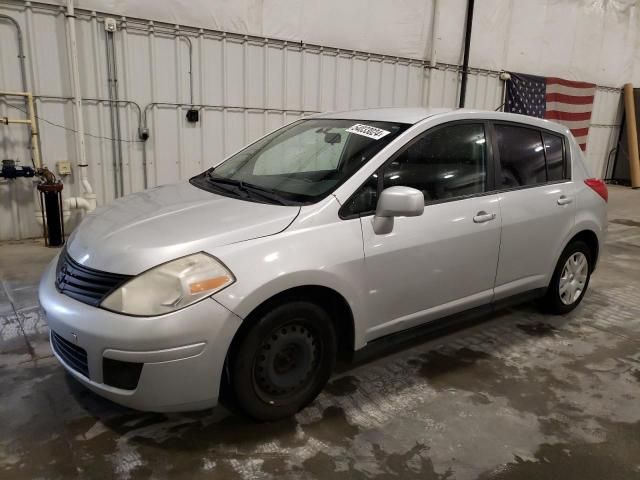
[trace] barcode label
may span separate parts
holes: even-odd
[[[366,125],[362,124],[356,124],[351,127],[347,129],[346,128],[346,132],[352,133],[360,135],[377,140],[389,134],[390,132],[379,128]]]

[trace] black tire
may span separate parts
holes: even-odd
[[[246,333],[232,355],[229,365],[229,383],[236,405],[247,415],[259,421],[271,421],[291,416],[312,402],[324,387],[329,379],[336,362],[336,339],[335,332],[327,312],[314,303],[303,300],[294,300],[277,306],[264,314]]]
[[[593,254],[587,244],[582,241],[577,240],[572,242],[565,248],[558,261],[546,293],[542,301],[542,305],[545,312],[559,315],[568,313],[577,307],[582,300],[588,288],[591,274],[593,270]],[[586,258],[587,264],[587,271],[584,286],[578,296],[573,299],[571,303],[565,303],[571,299],[562,299],[560,281],[562,277],[567,260],[577,254],[582,254]]]

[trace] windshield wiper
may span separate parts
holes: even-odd
[[[265,199],[272,201],[281,205],[289,205],[291,204],[274,190],[256,185],[246,183],[240,180],[216,176],[213,176],[210,171],[207,175],[207,179],[214,184],[227,185],[232,187],[236,190],[243,192],[249,198],[253,193]]]

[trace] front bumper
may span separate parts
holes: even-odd
[[[213,299],[206,299],[179,311],[156,317],[133,317],[119,314],[84,304],[58,292],[55,287],[55,259],[46,269],[41,281],[39,291],[40,302],[45,311],[50,330],[62,338],[65,345],[74,345],[86,352],[86,364],[88,375],[81,373],[77,366],[61,353],[60,345],[54,353],[63,366],[77,379],[94,392],[120,404],[141,410],[162,412],[196,410],[212,407],[217,403],[224,362],[228,348],[242,320]],[[143,365],[134,389],[117,388],[105,383],[104,359]]]

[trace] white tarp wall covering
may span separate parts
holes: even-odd
[[[466,0],[438,0],[436,51],[438,68],[429,68],[433,19],[433,0],[236,0],[232,1],[142,0],[133,1],[79,0],[76,5],[78,41],[89,176],[101,205],[116,197],[117,161],[121,150],[123,193],[138,191],[150,187],[188,178],[266,132],[315,111],[383,106],[457,106]],[[594,82],[602,86],[619,87],[628,80],[640,84],[638,8],[634,0],[476,0],[470,63],[474,68],[468,82],[467,107],[493,110],[502,103],[502,84],[497,75],[501,69]],[[0,0],[0,12],[19,21],[25,38],[28,87],[36,95],[44,163],[54,170],[56,161],[70,160],[75,167],[77,157],[65,15],[60,5]],[[42,234],[34,216],[33,187],[31,180],[0,181],[0,240],[26,238]],[[620,94],[616,88],[598,88],[586,156],[595,175],[603,175],[607,157],[618,138]],[[115,35],[121,143],[112,142],[104,18],[111,16],[119,21]],[[21,90],[16,35],[13,26],[0,20],[0,90]],[[2,126],[0,130],[0,157],[31,163],[26,127]],[[8,105],[25,108],[20,98],[0,97],[0,116],[14,117],[23,115]],[[65,178],[64,196],[80,195],[76,167],[72,176]],[[192,103],[200,112],[199,123],[187,123],[185,113]],[[145,144],[138,139],[138,128],[148,125],[150,137]]]

